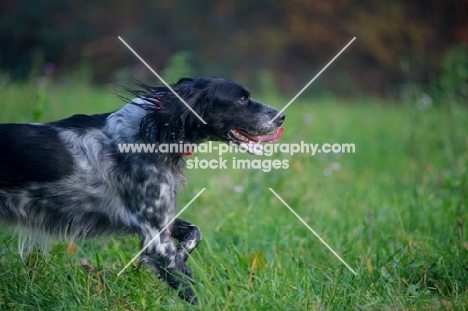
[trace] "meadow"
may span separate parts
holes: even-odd
[[[179,209],[186,205],[202,188],[207,188],[180,217],[201,227],[204,238],[187,262],[195,274],[199,306],[191,306],[177,298],[177,294],[135,263],[118,278],[118,273],[138,250],[137,237],[114,237],[89,241],[74,241],[73,247],[67,247],[67,241],[52,240],[46,252],[37,248],[23,259],[19,255],[17,238],[12,229],[0,230],[0,310],[407,310],[464,310],[468,308],[468,239],[464,227],[467,220],[468,188],[468,109],[454,101],[434,102],[430,105],[417,105],[415,101],[398,102],[367,98],[347,100],[333,98],[313,99],[301,98],[286,110],[285,131],[280,143],[354,143],[357,151],[352,154],[277,154],[257,158],[287,160],[290,167],[265,172],[259,169],[184,170],[189,181],[178,194]],[[117,109],[124,104],[111,90],[79,84],[60,85],[42,84],[1,84],[0,122],[46,122],[78,113],[94,114]],[[353,274],[270,192],[269,187],[278,193],[358,274]],[[264,102],[281,109],[289,99],[264,98]],[[212,154],[195,154],[201,159],[218,158]],[[247,159],[255,159],[254,155],[243,155]],[[234,155],[223,155],[229,159]]]

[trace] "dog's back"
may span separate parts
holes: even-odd
[[[105,157],[113,152],[106,142],[108,135],[103,131],[109,114],[90,116],[79,115],[55,122],[42,124],[0,124],[0,145],[3,149],[0,153],[0,219],[8,223],[35,229],[57,236],[85,237],[97,235],[111,231],[118,231],[126,226],[116,220],[118,217],[109,217],[123,205],[116,194],[116,190],[112,183],[106,180],[106,170],[112,168],[113,162]],[[116,221],[110,222],[110,218]]]
[[[57,131],[45,125],[23,124],[2,124],[0,127],[0,144],[1,148],[0,157],[0,189],[8,189],[20,187],[33,182],[53,182],[70,173],[73,167],[73,161],[71,155],[62,145]]]

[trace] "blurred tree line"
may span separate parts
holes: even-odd
[[[213,75],[226,77],[250,85],[258,85],[259,77],[270,77],[281,91],[294,92],[305,84],[344,46],[356,35],[357,39],[347,50],[315,84],[318,90],[327,90],[341,94],[354,95],[364,92],[382,95],[402,83],[427,83],[443,71],[443,57],[453,47],[465,49],[468,42],[468,0],[391,0],[339,0],[319,1],[301,0],[279,1],[266,0],[252,1],[209,0],[201,2],[184,1],[64,0],[0,0],[0,71],[15,80],[25,79],[37,68],[57,77],[85,67],[94,82],[107,82],[111,76],[124,71],[137,78],[152,78],[151,74],[116,37],[121,36],[157,71],[166,66],[171,57],[180,52],[186,57],[194,75]]]

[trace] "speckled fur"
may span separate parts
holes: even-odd
[[[167,231],[160,232],[176,214],[176,188],[185,178],[182,173],[184,155],[180,153],[164,154],[118,153],[118,143],[160,143],[175,142],[198,143],[209,140],[231,141],[228,130],[234,127],[246,128],[253,132],[266,132],[280,126],[284,116],[270,126],[266,123],[278,112],[272,108],[252,100],[249,105],[239,106],[236,102],[237,98],[250,95],[244,87],[234,82],[218,78],[183,79],[172,86],[209,124],[203,125],[166,87],[154,87],[138,84],[144,90],[129,90],[138,97],[116,112],[91,116],[78,115],[64,120],[49,123],[24,125],[12,124],[0,125],[0,146],[5,147],[0,154],[0,219],[7,223],[49,235],[71,239],[81,239],[117,233],[139,235],[142,248],[159,234],[159,238],[150,245],[141,256],[141,261],[154,271],[172,287],[179,290],[180,297],[191,303],[196,303],[196,297],[191,286],[192,274],[185,261],[201,240],[201,233],[198,227],[177,218]],[[176,245],[171,238],[180,241]]]

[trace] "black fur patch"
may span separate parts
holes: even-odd
[[[105,113],[101,114],[89,115],[77,114],[65,119],[49,123],[50,125],[59,127],[65,129],[73,129],[77,130],[79,129],[86,130],[96,128],[102,128],[104,125],[108,116],[111,114],[109,113]]]
[[[52,182],[71,174],[73,167],[73,160],[71,154],[63,145],[60,141],[57,131],[45,125],[13,124],[4,124],[0,126],[0,189],[21,186],[33,182]]]

